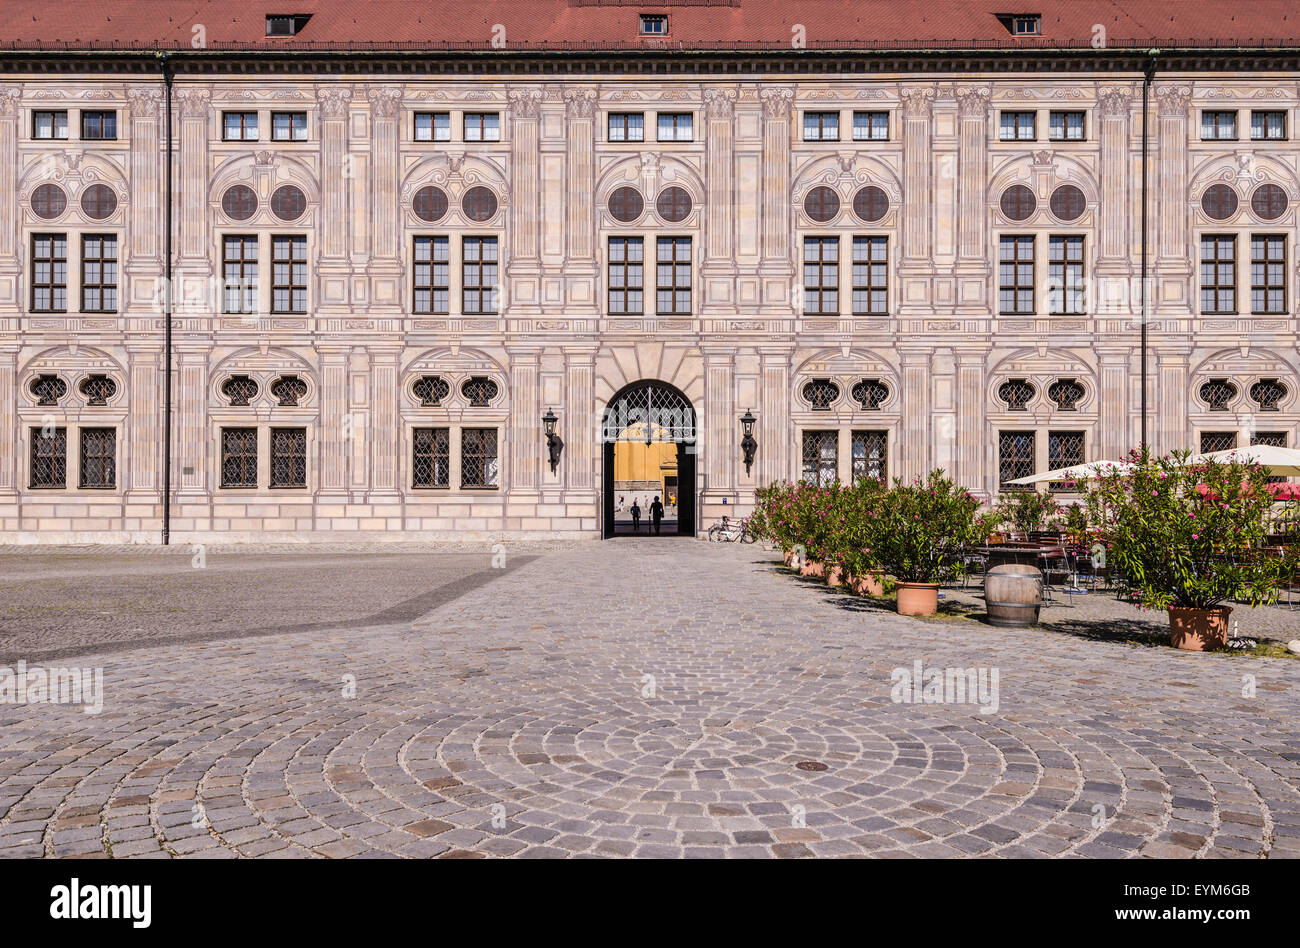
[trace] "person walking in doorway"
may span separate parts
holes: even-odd
[[[650,507],[650,514],[654,533],[657,534],[661,533],[661,524],[664,514],[664,505],[662,504],[658,495],[656,495]]]
[[[630,510],[632,518],[634,532],[639,532],[639,526],[641,514],[641,509],[638,500],[634,499],[632,506]]]

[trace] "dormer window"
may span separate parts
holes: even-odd
[[[1018,37],[1027,36],[1036,36],[1041,35],[1041,14],[998,14],[998,19],[1011,34]]]
[[[266,15],[266,37],[289,37],[297,35],[305,26],[311,17],[310,13],[300,15]]]
[[[666,35],[668,28],[668,17],[665,15],[654,15],[642,14],[640,17],[640,34],[644,36],[659,36]]]

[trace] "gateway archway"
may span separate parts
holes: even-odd
[[[697,436],[696,415],[690,400],[674,386],[655,380],[640,380],[620,390],[608,403],[602,421],[602,535],[607,538],[619,535],[654,535],[649,508],[655,496],[666,506],[660,535],[696,535],[696,478]],[[635,502],[641,513],[639,529],[635,528],[631,508]]]

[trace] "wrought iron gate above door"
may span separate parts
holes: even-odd
[[[623,440],[666,441],[694,444],[696,440],[696,424],[695,413],[690,401],[675,388],[655,381],[642,381],[623,390],[607,405],[602,426],[602,441],[607,443]]]

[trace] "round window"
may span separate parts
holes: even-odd
[[[674,186],[664,189],[658,196],[656,207],[658,214],[666,221],[672,223],[678,223],[686,219],[692,208],[692,202],[690,196],[683,188]]]
[[[637,220],[641,215],[644,209],[644,201],[639,191],[633,187],[620,187],[610,195],[608,205],[610,214],[618,221],[628,223]]]
[[[1000,200],[1000,206],[1003,214],[1012,221],[1025,221],[1036,211],[1036,199],[1032,190],[1024,185],[1013,185],[1004,191]]]
[[[34,213],[44,219],[53,219],[62,214],[66,208],[67,200],[65,192],[58,185],[44,184],[34,190],[31,200],[31,206]]]
[[[1070,222],[1076,220],[1083,215],[1086,208],[1086,198],[1082,191],[1076,186],[1067,184],[1056,188],[1053,192],[1050,199],[1050,207],[1052,214],[1060,220]]]
[[[412,207],[416,216],[425,222],[436,222],[446,215],[449,206],[448,197],[443,189],[433,186],[427,186],[418,190],[413,198]]]
[[[462,209],[466,217],[475,222],[484,222],[489,220],[496,214],[498,207],[498,202],[494,193],[486,187],[476,186],[467,191],[462,200]]]
[[[826,223],[833,219],[839,211],[840,203],[838,194],[832,188],[820,186],[811,190],[806,197],[804,204],[805,211],[810,218],[819,223]]]
[[[1222,184],[1216,184],[1207,189],[1203,194],[1201,203],[1202,209],[1207,216],[1215,220],[1225,220],[1233,216],[1238,208],[1238,195],[1230,186]]]
[[[271,203],[271,209],[275,216],[281,220],[288,222],[298,220],[306,211],[306,197],[300,189],[292,185],[283,185],[272,194]]]
[[[880,187],[868,186],[859,190],[855,195],[853,205],[855,215],[865,222],[871,223],[881,220],[889,210],[889,201],[887,195]]]
[[[249,186],[238,184],[226,189],[222,199],[222,208],[225,214],[233,220],[244,221],[252,217],[258,208],[258,200],[256,194]]]

